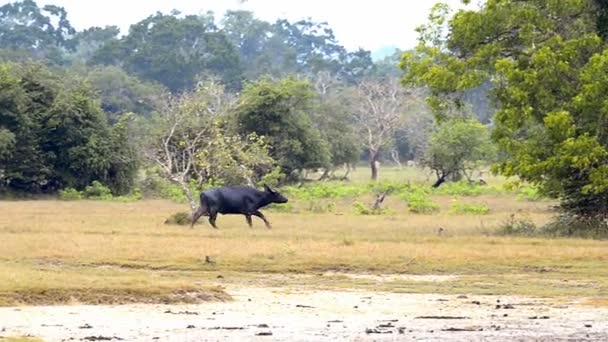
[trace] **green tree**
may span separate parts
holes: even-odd
[[[428,167],[435,172],[437,179],[433,187],[437,187],[450,178],[457,178],[463,175],[471,182],[472,171],[484,163],[488,163],[493,161],[495,157],[495,147],[491,142],[489,130],[483,125],[474,119],[463,120],[458,118],[448,120],[442,123],[436,132],[432,134],[429,144],[422,161],[423,165]]]
[[[209,13],[205,15],[190,15],[180,18],[173,14],[169,15],[158,13],[131,26],[129,34],[117,41],[110,41],[98,50],[91,60],[91,64],[119,65],[129,72],[139,76],[144,79],[157,81],[173,91],[189,90],[195,87],[196,77],[200,74],[209,74],[217,76],[231,89],[236,89],[240,87],[242,79],[242,69],[241,62],[235,47],[228,39],[215,25],[213,15]]]
[[[415,53],[405,54],[402,61],[402,69],[407,72],[404,82],[427,85],[433,92],[433,103],[438,110],[449,100],[458,100],[457,94],[474,87],[489,79],[493,81],[493,95],[499,107],[494,117],[495,129],[492,136],[506,157],[496,169],[508,176],[517,175],[522,179],[540,185],[545,192],[561,199],[562,206],[568,213],[587,218],[604,218],[608,216],[608,137],[605,132],[605,108],[603,95],[608,88],[608,80],[605,76],[608,64],[608,55],[605,51],[605,19],[606,7],[603,1],[566,0],[562,1],[539,1],[490,0],[478,11],[459,11],[448,23],[449,37],[438,44],[423,37]],[[434,18],[428,27],[439,27],[439,17]]]
[[[122,172],[122,167],[132,168],[133,159],[126,162],[128,146],[126,141],[112,138],[113,129],[107,124],[106,118],[90,88],[80,82],[53,73],[39,65],[24,65],[0,64],[0,103],[0,120],[5,152],[0,157],[2,168],[2,186],[14,191],[35,193],[40,192],[52,192],[65,187],[83,188],[95,180],[111,185],[120,183],[122,186],[111,188],[117,193],[127,190],[132,179],[133,172]],[[117,180],[119,174],[127,179]]]
[[[291,175],[294,171],[307,169],[326,168],[330,163],[330,155],[327,143],[323,140],[319,131],[314,128],[311,118],[313,107],[314,92],[309,82],[289,77],[276,82],[269,79],[263,79],[247,86],[244,91],[236,111],[235,117],[237,129],[241,134],[255,133],[260,136],[266,137],[271,147],[270,153],[287,175]]]
[[[153,111],[158,110],[163,107],[163,102],[166,101],[168,91],[162,86],[154,82],[146,81],[142,80],[137,77],[129,75],[122,68],[115,66],[102,66],[84,71],[86,75],[86,80],[90,83],[92,88],[97,91],[101,101],[101,107],[110,117],[111,121],[115,121],[118,114],[131,112],[140,115],[149,116]]]
[[[67,18],[67,11],[62,7],[50,5],[39,8],[34,0],[25,0],[14,2],[10,2],[0,7],[0,46],[4,48],[26,51],[36,57],[43,57],[51,60],[58,64],[64,63],[61,49],[73,50],[74,46],[73,36],[76,32]]]
[[[199,189],[208,183],[233,185],[247,183],[253,185],[274,168],[276,162],[269,156],[268,147],[263,138],[253,134],[238,135],[228,130],[224,122],[233,105],[229,94],[224,93],[224,88],[213,80],[205,80],[193,91],[174,96],[170,100],[169,105],[154,117],[145,133],[144,148],[147,158],[160,168],[165,178],[181,187],[193,211],[197,207],[192,192],[192,183]]]
[[[332,174],[336,167],[347,165],[347,174],[343,177],[347,178],[350,166],[358,161],[361,153],[362,148],[356,128],[351,115],[351,103],[353,94],[352,87],[339,81],[336,77],[332,77],[329,72],[321,72],[317,76],[314,82],[314,86],[316,93],[314,109],[312,115],[314,125],[320,132],[322,137],[328,144],[330,155],[330,168],[327,168],[321,179],[326,178]]]

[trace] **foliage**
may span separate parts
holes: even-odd
[[[408,201],[408,207],[410,212],[420,214],[432,214],[436,213],[440,211],[440,206],[434,202],[427,198],[418,196],[412,196]]]
[[[438,130],[432,134],[428,148],[423,159],[423,164],[431,169],[436,173],[438,180],[456,176],[463,174],[470,180],[470,176],[473,170],[481,164],[492,160],[494,156],[494,147],[491,142],[488,129],[474,119],[465,120],[461,119],[451,119],[441,124]]]
[[[530,219],[525,217],[520,219],[516,218],[515,214],[511,214],[507,220],[502,224],[498,231],[499,234],[504,235],[516,235],[531,236],[538,235],[539,231],[535,224]]]
[[[374,208],[367,205],[359,201],[355,201],[353,204],[354,212],[355,214],[360,215],[380,215],[393,214],[394,210],[389,209],[391,208]]]
[[[6,137],[0,146],[3,186],[18,192],[53,192],[66,187],[81,189],[96,179],[111,186],[112,191],[118,194],[127,192],[131,185],[136,163],[132,147],[125,138],[129,134],[126,125],[109,126],[91,90],[85,84],[68,78],[61,80],[58,75],[39,65],[25,65],[1,64],[0,69],[0,103],[0,132]]]
[[[366,186],[354,185],[342,182],[319,182],[300,187],[292,186],[287,186],[282,188],[283,192],[287,195],[301,200],[312,201],[320,199],[336,199],[348,197],[353,197],[367,192]]]
[[[490,213],[490,208],[485,204],[475,204],[457,203],[453,203],[450,207],[449,213],[454,214],[464,214],[481,215],[485,215]]]
[[[182,18],[176,16],[157,13],[131,26],[128,34],[116,41],[111,41],[103,45],[91,59],[91,63],[106,65],[118,65],[144,79],[157,81],[172,91],[191,90],[196,84],[196,77],[202,74],[219,76],[225,84],[234,89],[240,87],[242,70],[238,54],[233,45],[229,43],[226,35],[219,31],[215,24],[212,14],[198,15],[187,15]]]
[[[606,109],[602,95],[608,88],[607,68],[608,57],[602,37],[605,33],[605,6],[603,2],[573,0],[563,1],[508,1],[490,0],[478,11],[460,11],[447,23],[450,33],[443,42],[430,42],[423,37],[417,51],[404,55],[401,68],[409,72],[403,82],[428,86],[432,90],[435,108],[445,113],[448,101],[458,104],[463,91],[477,86],[489,79],[493,82],[492,94],[499,108],[494,119],[495,127],[493,135],[503,156],[497,170],[508,176],[517,175],[523,180],[539,186],[542,192],[560,199],[562,209],[575,217],[604,218],[608,216],[608,184],[607,180],[608,138],[603,125]],[[437,17],[431,19],[430,27],[440,27]]]
[[[289,176],[294,171],[311,168],[328,167],[330,160],[329,150],[327,144],[313,126],[310,114],[312,108],[313,90],[308,82],[289,77],[276,82],[266,78],[247,86],[236,110],[235,118],[237,131],[244,135],[253,133],[267,138],[270,146],[270,154],[279,164],[283,172]]]
[[[478,196],[484,194],[495,194],[501,191],[497,188],[485,185],[480,185],[475,183],[471,183],[467,181],[461,181],[457,182],[451,182],[441,186],[441,187],[433,189],[433,193],[441,195],[462,196]]]
[[[59,190],[58,194],[60,200],[70,201],[83,199],[83,193],[73,188],[65,188],[67,189]]]
[[[34,0],[21,0],[23,1],[10,2],[0,7],[0,46],[17,50],[24,50],[35,56],[45,57],[50,60],[54,60],[58,64],[62,63],[61,50],[65,49],[70,50],[74,48],[73,36],[75,32],[68,19],[66,10],[62,7],[51,5],[46,5],[40,9]]]
[[[109,188],[97,181],[93,181],[90,185],[86,186],[83,191],[79,191],[73,188],[68,188],[58,191],[59,198],[60,200],[71,201],[84,199],[93,200],[128,202],[137,201],[142,199],[142,193],[136,188],[130,193],[126,195],[114,196]]]
[[[608,224],[604,219],[580,217],[576,217],[572,215],[567,214],[565,215],[560,215],[554,220],[542,228],[542,233],[546,235],[555,237],[570,236],[574,236],[583,238],[606,239],[608,236]]]
[[[355,164],[359,159],[362,146],[350,113],[351,109],[352,94],[349,87],[345,86],[327,73],[319,73],[314,83],[316,93],[314,109],[312,114],[313,120],[313,124],[321,133],[322,137],[328,144],[331,167],[337,167],[346,164]]]
[[[97,67],[86,72],[86,79],[98,93],[101,101],[101,106],[104,111],[109,114],[117,114],[130,112],[146,116],[150,116],[152,112],[161,110],[167,97],[165,88],[155,83],[144,81],[128,74],[122,69],[116,66],[108,66],[104,67]]]

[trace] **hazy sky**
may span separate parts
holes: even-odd
[[[350,50],[360,47],[373,51],[379,48],[393,45],[403,49],[413,47],[416,42],[415,28],[426,21],[430,7],[437,1],[433,0],[362,0],[354,1],[322,0],[248,0],[243,3],[237,0],[36,0],[39,6],[47,4],[56,4],[66,8],[72,25],[79,30],[92,26],[118,25],[125,34],[130,24],[137,22],[158,11],[168,13],[174,8],[186,14],[197,14],[211,10],[215,12],[217,17],[221,17],[227,9],[241,9],[253,11],[258,18],[273,22],[276,18],[286,18],[290,21],[309,17],[318,22],[327,21],[340,43]],[[453,7],[461,7],[460,0],[444,0]],[[8,1],[0,0],[0,4]]]

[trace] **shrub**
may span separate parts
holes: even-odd
[[[372,208],[365,204],[359,201],[357,201],[353,203],[354,211],[354,213],[358,215],[381,215],[390,214],[394,213],[394,211],[390,209],[386,208],[380,208],[378,209]]]
[[[415,198],[408,201],[408,207],[410,212],[420,214],[432,214],[440,212],[440,206],[428,199],[424,198]]]
[[[450,214],[464,214],[481,215],[485,215],[490,212],[490,208],[485,204],[473,204],[453,203],[450,208]]]
[[[112,194],[110,189],[98,181],[93,181],[90,185],[85,187],[83,194],[85,198],[89,199],[104,200],[108,200],[113,198]]]
[[[548,224],[542,228],[542,233],[551,236],[572,236],[584,238],[588,238],[603,239],[608,238],[608,223],[605,219],[575,217],[574,215],[562,214],[554,221]]]
[[[313,201],[309,201],[308,211],[315,213],[331,213],[336,211],[336,207],[335,202]]]
[[[440,187],[433,190],[435,194],[443,195],[460,196],[477,196],[483,194],[493,193],[497,193],[498,189],[488,186],[471,183],[464,181],[458,182],[451,182],[442,184]]]
[[[274,203],[267,208],[270,210],[276,212],[286,213],[290,213],[294,212],[294,208],[292,204],[290,203],[284,203],[278,204],[280,203]]]
[[[83,198],[83,196],[82,192],[80,192],[73,188],[67,188],[59,191],[59,199],[62,200],[68,201],[75,200],[79,200]]]
[[[517,196],[519,200],[536,201],[540,201],[543,197],[543,196],[538,188],[534,186],[523,186],[525,187],[521,187],[518,191],[518,195]]]
[[[191,222],[191,214],[186,212],[177,212],[169,217],[165,222],[165,224],[184,225],[189,225]]]
[[[366,189],[364,186],[347,184],[339,182],[325,182],[321,183],[316,183],[300,187],[290,186],[282,189],[285,194],[298,199],[310,201],[321,199],[331,198],[335,199],[339,198],[352,197],[365,193]]]
[[[513,213],[502,225],[497,232],[502,235],[513,235],[532,236],[538,234],[538,230],[536,226],[530,219],[526,218],[517,219]]]

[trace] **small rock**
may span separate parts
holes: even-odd
[[[474,304],[479,305],[482,304],[478,301],[472,301],[471,303]]]
[[[251,302],[253,300],[250,298],[249,297],[248,302]]]
[[[223,275],[219,275],[215,278],[219,279],[223,279],[225,277]]]
[[[312,306],[297,304],[296,307],[301,308],[315,308]]]
[[[503,317],[508,317],[508,314],[503,314]]]
[[[395,326],[391,323],[389,322],[385,324],[382,324],[378,325],[378,328],[392,328]]]
[[[84,325],[77,327],[80,329],[90,329],[93,327],[87,323],[84,324]]]
[[[584,326],[587,328],[591,328],[593,326],[590,324],[585,324]]]
[[[511,304],[505,304],[504,306],[503,304],[503,309],[514,309],[514,306]]]
[[[358,307],[359,306],[354,306],[353,308],[357,309]]]
[[[256,326],[259,328],[268,328],[270,327],[266,324],[260,324]]]
[[[404,334],[405,332],[405,327],[399,327],[398,329],[398,333],[400,334]]]
[[[465,295],[460,295],[456,297],[459,299],[465,299],[469,298]]]
[[[272,332],[268,331],[269,332],[262,332],[256,333],[256,336],[271,336],[273,335]]]
[[[188,324],[187,329],[192,329],[196,327],[193,325],[189,325]]]

